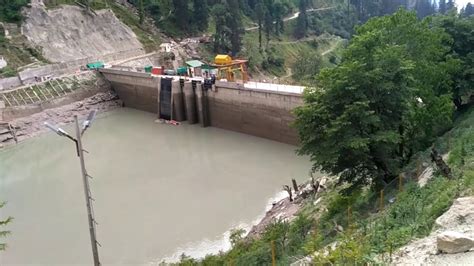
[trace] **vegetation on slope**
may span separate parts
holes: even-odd
[[[376,184],[381,185],[394,179],[415,153],[428,147],[437,136],[451,126],[451,119],[454,108],[451,98],[454,74],[460,70],[460,62],[449,55],[450,47],[443,44],[444,40],[450,37],[440,29],[430,27],[430,20],[418,21],[415,14],[401,10],[392,16],[375,18],[358,28],[356,34],[345,52],[341,64],[335,68],[323,70],[319,76],[317,87],[306,92],[304,106],[296,110],[297,120],[296,126],[299,132],[301,143],[300,153],[310,155],[315,169],[320,169],[354,185]]]
[[[462,107],[455,108],[456,89],[465,81],[469,84],[466,89],[470,95],[474,94],[473,83],[460,78],[458,74],[463,72],[460,66],[471,68],[473,64],[458,51],[470,42],[463,37],[474,29],[465,21],[447,25],[438,21],[462,19],[458,17],[437,17],[419,21],[415,14],[401,10],[393,15],[373,19],[359,29],[344,53],[340,64],[332,69],[325,69],[318,75],[316,86],[305,95],[306,105],[297,111],[297,125],[302,137],[302,152],[311,155],[315,169],[321,169],[338,177],[326,190],[318,194],[318,203],[314,204],[315,198],[309,199],[294,222],[277,221],[270,225],[259,239],[243,239],[241,230],[236,230],[231,236],[232,249],[225,253],[208,256],[201,261],[183,256],[180,265],[263,265],[272,263],[272,244],[278,265],[286,265],[306,255],[314,254],[315,264],[350,264],[389,263],[391,252],[415,238],[430,234],[436,218],[446,211],[457,196],[474,195],[474,112],[471,96],[464,98]],[[453,178],[447,178],[437,171],[425,187],[421,188],[416,184],[416,178],[421,172],[423,163],[430,164],[431,147],[441,154],[449,154],[447,162],[453,173]],[[405,178],[396,178],[402,172]]]
[[[355,265],[375,263],[389,263],[391,253],[414,238],[428,235],[432,230],[435,220],[448,209],[455,198],[474,195],[474,132],[472,128],[474,121],[474,108],[469,108],[454,122],[454,128],[435,141],[434,146],[443,153],[450,153],[448,161],[455,174],[455,179],[448,180],[436,172],[433,178],[425,187],[421,188],[413,181],[404,184],[400,193],[397,181],[383,190],[388,195],[394,195],[385,199],[385,207],[381,212],[379,193],[364,187],[353,191],[349,196],[340,192],[347,186],[330,186],[318,196],[318,204],[314,204],[316,198],[309,198],[296,219],[291,222],[277,221],[268,226],[261,238],[249,240],[242,237],[242,231],[235,230],[231,237],[232,249],[228,252],[216,255],[209,255],[202,260],[198,260],[184,256],[177,265],[270,265],[272,261],[272,240],[275,246],[275,257],[278,265],[287,265],[307,255],[313,254],[315,264]],[[419,160],[429,156],[429,151],[418,154]],[[407,173],[416,171],[416,166],[406,168]],[[328,247],[337,242],[333,249]]]
[[[0,22],[19,23],[21,22],[23,18],[21,12],[22,7],[26,6],[30,1],[31,0],[0,0]]]
[[[17,73],[17,69],[22,66],[37,62],[48,62],[41,54],[38,50],[28,45],[25,38],[22,36],[16,36],[12,39],[8,39],[5,37],[5,33],[3,28],[0,24],[0,48],[1,54],[8,63],[8,65],[0,70],[0,78],[9,77],[15,76]]]

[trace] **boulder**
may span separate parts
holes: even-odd
[[[458,232],[452,231],[445,231],[437,236],[437,247],[439,251],[452,254],[455,253],[459,253],[468,251],[474,247],[474,240],[466,235]]]
[[[436,225],[443,231],[447,230],[451,230],[460,231],[464,233],[469,232],[474,233],[472,225],[474,225],[474,197],[463,197],[455,200],[449,210],[441,216],[436,219]]]

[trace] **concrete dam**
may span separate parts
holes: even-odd
[[[265,89],[249,88],[240,83],[218,81],[214,84],[205,84],[200,80],[186,80],[178,77],[156,76],[149,74],[111,68],[99,70],[109,82],[126,106],[145,111],[155,113],[161,118],[169,120],[186,121],[191,124],[199,123],[203,127],[211,126],[260,137],[294,145],[298,143],[298,136],[296,130],[290,126],[294,119],[292,112],[294,108],[303,104],[302,92]]]

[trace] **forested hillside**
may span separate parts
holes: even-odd
[[[284,82],[308,84],[312,82],[321,68],[335,66],[341,57],[340,52],[345,43],[341,39],[350,39],[356,25],[363,23],[372,17],[391,14],[401,7],[416,11],[418,17],[422,18],[435,13],[449,13],[455,9],[455,2],[442,0],[438,4],[431,0],[371,0],[365,1],[353,0],[286,0],[153,0],[45,0],[47,7],[52,8],[61,4],[78,4],[94,9],[111,8],[119,18],[135,32],[148,52],[158,48],[160,36],[150,26],[154,25],[158,30],[171,38],[197,37],[205,35],[210,36],[211,43],[203,45],[199,48],[200,60],[211,61],[216,53],[224,53],[248,59],[253,76],[258,79],[278,79]],[[11,1],[1,0],[0,11],[0,21],[20,24],[22,19],[21,8],[30,2],[26,0],[15,0]],[[460,15],[466,17],[474,12],[471,4],[460,10]]]
[[[288,265],[302,258],[305,263],[311,262],[317,265],[352,265],[391,264],[395,251],[413,239],[430,234],[437,218],[449,208],[455,198],[474,195],[474,153],[472,124],[474,120],[474,75],[473,46],[474,16],[457,15],[453,13],[420,19],[414,12],[400,10],[391,15],[371,18],[357,29],[335,67],[322,69],[304,96],[305,105],[296,109],[296,125],[301,139],[299,153],[310,156],[314,170],[319,170],[333,177],[329,183],[304,199],[298,216],[292,221],[275,219],[260,235],[245,238],[241,229],[234,230],[230,238],[233,247],[229,252],[208,256],[201,260],[183,256],[180,265],[268,265],[275,261],[280,265]],[[418,184],[423,176],[429,180],[423,188]],[[426,169],[431,169],[431,174],[426,174]]]

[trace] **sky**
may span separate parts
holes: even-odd
[[[465,6],[468,2],[470,2],[474,4],[474,0],[455,0],[455,4],[456,3],[459,10]]]

